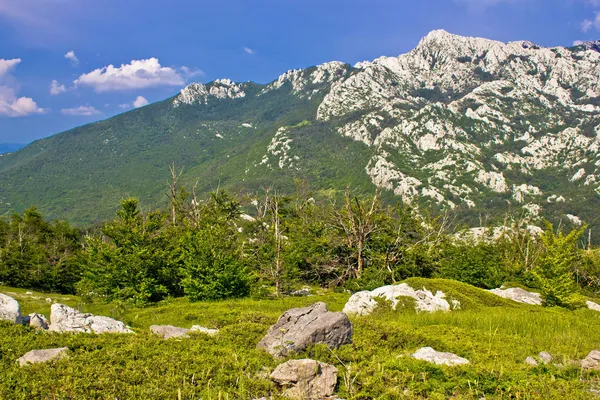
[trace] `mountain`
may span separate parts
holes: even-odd
[[[585,221],[594,226],[600,224],[594,209],[600,205],[600,53],[589,46],[544,48],[528,41],[505,43],[479,38],[462,37],[435,30],[422,39],[415,49],[398,57],[385,57],[352,65],[336,62],[288,72],[266,85],[217,80],[208,84],[193,83],[172,98],[35,142],[18,152],[0,157],[0,214],[35,204],[49,215],[86,223],[111,215],[122,196],[135,195],[148,205],[163,203],[169,163],[185,167],[182,179],[189,187],[198,182],[199,191],[221,186],[240,194],[276,183],[280,190],[292,190],[296,177],[321,190],[340,189],[350,185],[366,191],[378,186],[407,202],[431,207],[435,210],[453,210],[465,221],[478,225],[481,217],[499,218],[508,210],[533,218],[547,216],[575,224]]]
[[[2,154],[16,151],[25,146],[25,144],[7,143],[0,143],[0,154]]]

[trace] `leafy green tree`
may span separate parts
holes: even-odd
[[[557,306],[569,308],[575,308],[581,305],[582,300],[578,292],[578,288],[573,273],[575,266],[579,258],[579,252],[576,243],[586,228],[573,229],[569,234],[564,235],[560,229],[556,234],[551,223],[546,222],[546,228],[540,239],[543,244],[544,252],[540,258],[538,264],[532,271],[533,276],[535,277],[539,284],[543,301],[545,306]]]
[[[177,267],[170,263],[168,238],[164,230],[166,215],[157,211],[141,214],[138,207],[139,201],[135,197],[121,200],[121,208],[117,213],[117,219],[109,222],[101,229],[102,235],[98,237],[87,237],[85,254],[81,261],[87,268],[85,278],[78,284],[81,295],[91,295],[107,299],[117,299],[129,301],[138,304],[159,300],[169,294],[168,286],[173,286],[172,271]]]

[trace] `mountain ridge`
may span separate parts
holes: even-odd
[[[34,143],[18,153],[0,159],[0,214],[33,203],[53,215],[91,221],[91,212],[81,218],[81,210],[69,212],[82,194],[89,204],[100,198],[99,215],[106,216],[117,204],[118,198],[132,193],[151,203],[159,203],[168,165],[173,161],[186,167],[185,182],[202,181],[204,191],[221,184],[241,193],[277,183],[291,189],[293,178],[307,180],[319,190],[341,189],[351,182],[367,192],[377,186],[410,203],[474,215],[510,207],[534,219],[548,215],[565,219],[575,224],[585,221],[595,223],[589,207],[598,203],[600,127],[600,53],[587,46],[546,48],[527,41],[505,43],[481,38],[467,38],[439,30],[426,35],[413,50],[397,57],[384,57],[351,65],[340,62],[332,62],[284,73],[268,84],[238,83],[222,78],[206,84],[192,83],[169,99]],[[88,171],[87,179],[101,184],[103,194],[90,196],[91,185],[78,182],[82,174],[59,166],[56,159],[62,159],[72,168],[78,169],[76,159],[65,154],[65,138],[84,135],[75,147],[98,171]],[[30,181],[45,175],[37,188]],[[42,195],[39,186],[50,189]]]

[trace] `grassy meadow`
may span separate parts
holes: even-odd
[[[79,297],[34,292],[0,286],[0,291],[19,299],[23,313],[40,312],[49,317],[48,298],[100,315],[107,315],[124,321],[136,331],[136,335],[59,334],[35,331],[29,327],[0,324],[0,399],[252,399],[264,396],[279,399],[279,390],[268,378],[269,373],[281,362],[255,347],[270,325],[287,309],[324,301],[332,311],[341,311],[350,294],[315,289],[316,296],[273,299],[247,299],[192,303],[185,299],[166,300],[144,308],[125,307],[117,303],[101,304],[85,304]],[[586,309],[574,311],[518,304],[465,284],[446,280],[409,279],[411,286],[443,290],[449,298],[461,301],[462,309],[448,313],[416,313],[409,307],[394,311],[384,305],[371,316],[351,317],[354,327],[354,343],[335,350],[316,345],[290,358],[311,358],[336,365],[339,370],[337,396],[348,399],[591,399],[600,387],[599,374],[582,370],[572,361],[584,358],[590,350],[600,349],[600,314]],[[151,335],[148,328],[153,324],[169,324],[188,328],[195,324],[221,329],[216,337],[193,333],[189,339],[162,340]],[[410,354],[424,346],[455,353],[470,360],[470,365],[453,367],[438,366],[411,359]],[[50,363],[19,367],[15,360],[30,350],[64,346],[70,348],[69,357]],[[525,357],[547,350],[556,357],[555,365],[530,366],[524,363]]]

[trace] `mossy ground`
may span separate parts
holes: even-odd
[[[116,304],[100,305],[85,305],[77,297],[38,293],[27,295],[25,290],[0,288],[0,292],[9,292],[20,301],[24,313],[37,312],[49,313],[48,297],[94,313],[117,317],[130,325],[137,333],[133,335],[99,335],[39,333],[22,326],[0,325],[0,399],[251,399],[269,395],[279,399],[277,388],[268,380],[268,374],[282,361],[273,359],[266,353],[254,347],[282,311],[324,300],[331,311],[340,311],[349,295],[324,291],[312,297],[266,300],[250,299],[192,303],[184,299],[169,300],[147,308],[126,308]],[[600,349],[600,313],[588,310],[569,311],[516,304],[467,285],[445,280],[411,279],[411,286],[443,291],[463,304],[463,310],[447,313],[426,314],[404,309],[395,311],[383,307],[371,316],[353,318],[355,343],[333,351],[322,345],[314,346],[292,358],[312,358],[335,364],[340,372],[337,394],[346,399],[396,399],[400,398],[461,399],[590,399],[599,383],[598,373],[583,371],[570,361],[584,358],[591,349]],[[196,333],[190,339],[165,341],[148,334],[148,327],[153,324],[169,324],[186,327],[196,324],[222,329],[215,338]],[[442,367],[411,359],[409,355],[422,346],[430,346],[440,351],[449,351],[471,360],[470,366]],[[18,367],[15,360],[30,349],[69,346],[70,357],[49,364]],[[524,363],[525,358],[545,350],[556,356],[556,365],[532,367]]]

